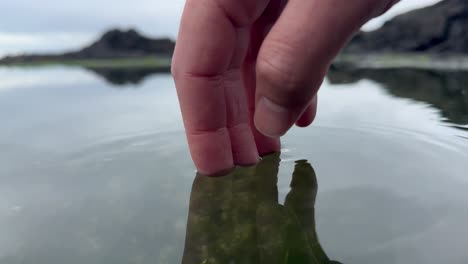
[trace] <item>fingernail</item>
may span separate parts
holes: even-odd
[[[265,97],[262,97],[257,104],[255,113],[254,118],[254,122],[257,130],[266,136],[275,138],[283,136],[291,126],[291,117],[290,113],[288,109],[273,102]]]

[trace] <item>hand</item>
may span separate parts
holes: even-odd
[[[279,204],[277,185],[280,158],[278,153],[266,157],[255,167],[239,168],[225,177],[215,178],[210,178],[199,175],[194,180],[191,196],[183,260],[182,264],[219,263],[244,263],[273,264],[277,263],[312,264],[325,264],[338,263],[330,260],[320,245],[315,227],[315,200],[317,192],[317,181],[315,173],[311,165],[306,161],[297,161],[291,183],[291,189],[286,198],[284,205]]]
[[[283,135],[295,124],[301,127],[310,125],[314,119],[317,107],[317,92],[332,60],[356,31],[370,19],[386,11],[397,1],[392,0],[288,0],[239,0],[187,0],[174,55],[172,72],[175,80],[189,145],[195,165],[201,173],[211,175],[225,171],[236,165],[255,165],[260,156],[280,150],[279,137]]]

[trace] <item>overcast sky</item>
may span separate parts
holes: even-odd
[[[78,48],[91,41],[104,31],[111,28],[118,27],[126,28],[133,27],[151,36],[167,36],[173,38],[177,36],[178,23],[185,0],[72,0],[68,1],[58,0],[0,0],[0,9],[2,13],[0,20],[0,56],[13,53],[30,52],[54,52]],[[403,0],[397,5],[390,12],[366,25],[366,29],[373,29],[379,26],[386,20],[397,14],[416,8],[433,4],[441,0]]]

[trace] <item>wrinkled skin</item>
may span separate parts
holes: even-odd
[[[194,0],[187,0],[182,19],[172,65],[172,72],[174,77],[191,154],[197,169],[202,173],[208,175],[222,174],[236,165],[251,165],[258,162],[260,156],[280,151],[280,138],[295,124],[301,127],[309,126],[315,118],[317,107],[317,92],[332,60],[357,30],[370,19],[383,13],[397,1],[391,0]]]

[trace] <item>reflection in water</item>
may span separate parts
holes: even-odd
[[[305,263],[309,264],[338,263],[329,259],[319,243],[315,228],[315,200],[317,193],[317,182],[315,173],[311,165],[306,161],[297,161],[292,178],[290,191],[286,198],[284,205],[279,204],[277,184],[280,159],[280,154],[274,154],[265,158],[255,167],[238,169],[227,176],[219,178],[213,178],[197,175],[192,188],[184,254],[182,264],[219,263],[285,263]]]
[[[460,125],[468,125],[468,72],[428,71],[430,70],[406,69],[340,69],[332,68],[328,74],[328,78],[332,84],[347,84],[356,82],[363,79],[369,79],[380,83],[391,95],[402,98],[408,98],[417,101],[427,103],[439,109],[448,122]],[[139,85],[149,76],[160,73],[167,73],[167,68],[121,68],[113,69],[109,68],[87,69],[105,79],[107,82],[115,87],[119,87],[127,85]]]
[[[362,79],[369,79],[380,83],[393,96],[412,99],[418,101],[427,103],[439,109],[448,122],[460,125],[464,125],[468,124],[468,72],[462,72],[434,71],[411,69],[331,69],[328,75],[328,78],[332,84],[347,84],[356,82]]]
[[[197,178],[193,195],[188,234],[186,230],[193,176],[190,172],[193,168],[184,138],[175,89],[170,75],[156,75],[141,84],[142,89],[128,91],[116,90],[80,71],[51,67],[38,70],[25,69],[5,70],[0,74],[9,80],[8,89],[0,91],[0,230],[0,264],[102,264],[157,263],[180,264],[184,251],[184,240],[187,235],[184,263],[210,255],[219,259],[233,255],[269,260],[279,256],[294,256],[307,251],[307,243],[315,242],[313,210],[307,211],[313,203],[314,183],[294,185],[285,207],[278,204],[277,189],[282,205],[289,188],[289,177],[278,177],[278,189],[275,182],[279,159],[265,159],[255,171],[247,169],[222,179]],[[464,136],[467,132],[439,127],[432,107],[424,107],[409,100],[396,100],[379,85],[362,82],[356,85],[341,85],[322,90],[320,124],[305,130],[294,129],[283,141],[290,151],[284,154],[279,174],[292,174],[294,163],[289,162],[303,156],[312,157],[321,183],[315,211],[315,221],[321,244],[328,256],[348,264],[378,263],[383,264],[413,263],[418,264],[467,263],[468,217],[467,141],[453,137],[453,133]],[[303,162],[297,164],[295,181],[312,179],[310,166]],[[420,122],[427,133],[411,132]],[[304,214],[291,213],[292,209],[302,207]],[[383,114],[372,114],[376,103]],[[372,124],[386,123],[376,129]],[[372,123],[369,127],[360,125],[366,122]]]
[[[114,86],[135,85],[141,84],[146,78],[152,75],[160,73],[166,73],[168,72],[167,68],[148,67],[140,68],[135,67],[133,68],[85,68],[103,78],[105,81]]]

